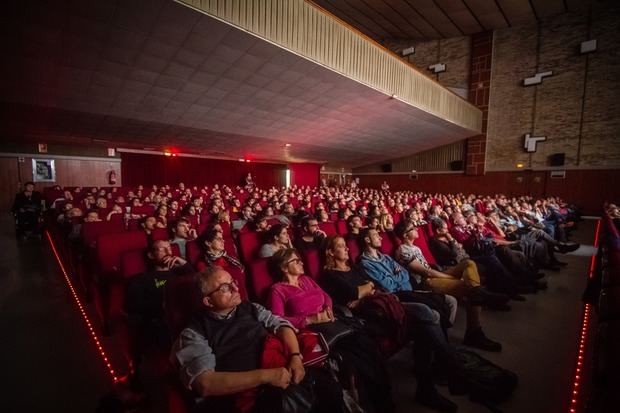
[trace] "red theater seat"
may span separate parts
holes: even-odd
[[[352,239],[348,239],[345,241],[346,245],[349,250],[349,256],[352,263],[356,263],[358,259],[361,254],[357,241],[358,240]]]
[[[263,304],[267,303],[266,302],[269,290],[274,281],[268,270],[267,259],[259,259],[249,263],[249,276],[248,285],[250,298],[254,301]]]
[[[423,256],[426,258],[427,262],[431,265],[437,265],[437,262],[431,252],[427,242],[427,236],[423,230],[418,230],[419,236],[414,242],[414,245],[418,246],[422,252]]]
[[[244,262],[247,263],[251,262],[252,260],[256,258],[261,245],[260,233],[252,231],[248,231],[239,234],[239,241],[241,257]]]
[[[164,228],[155,228],[152,232],[152,239],[153,241],[164,240],[168,240],[169,238],[168,234],[168,230]]]
[[[347,225],[346,221],[342,220],[338,220],[340,221],[336,221],[336,227],[338,234],[343,235],[345,235],[347,232]]]
[[[384,254],[391,256],[393,256],[396,247],[395,246],[393,242],[388,233],[382,233],[380,234],[382,238],[380,251]]]
[[[321,272],[322,262],[320,251],[315,249],[307,250],[301,253],[302,259],[304,263],[305,269],[305,275],[311,276],[314,280],[318,280]]]
[[[145,250],[141,249],[126,251],[121,254],[121,272],[124,278],[129,278],[143,273],[146,271],[147,267],[145,260]]]
[[[96,243],[98,237],[103,234],[122,233],[124,229],[122,221],[99,221],[97,222],[84,222],[81,227],[81,236],[83,241],[85,245],[94,247]]]
[[[334,222],[328,221],[330,222],[323,222],[319,223],[319,229],[320,229],[325,232],[327,236],[333,236],[338,234],[338,232],[336,226]]]

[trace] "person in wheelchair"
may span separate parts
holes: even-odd
[[[24,190],[16,194],[12,209],[14,215],[16,220],[16,235],[25,237],[26,238],[31,235],[41,235],[41,229],[40,220],[42,208],[42,197],[39,191],[35,191],[35,186],[33,182],[26,182],[24,185]]]

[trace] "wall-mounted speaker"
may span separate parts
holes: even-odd
[[[381,171],[384,173],[388,173],[392,172],[392,165],[391,163],[387,163],[385,164],[381,164]]]
[[[450,165],[450,170],[453,171],[461,171],[464,169],[463,166],[463,161],[461,160],[454,160],[456,161],[451,161],[449,165]]]
[[[549,156],[549,162],[550,166],[564,166],[565,162],[565,153],[556,153]]]

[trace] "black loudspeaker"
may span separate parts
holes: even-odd
[[[381,167],[381,171],[385,173],[393,172],[392,171],[392,164],[388,163],[386,164],[382,164]]]
[[[461,160],[450,161],[450,170],[453,171],[461,171],[464,169],[463,166],[463,161]]]
[[[549,160],[550,166],[564,166],[565,162],[565,153],[556,153],[549,156]]]

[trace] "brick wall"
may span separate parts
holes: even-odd
[[[540,25],[506,29],[495,31],[486,160],[488,170],[516,169],[516,163],[523,163],[526,168],[540,169],[549,166],[549,154],[565,153],[567,167],[620,167],[620,111],[616,105],[620,88],[620,39],[619,6],[593,9],[591,20],[591,38],[598,40],[598,51],[586,56],[579,53],[580,43],[588,39],[588,13],[562,15],[542,21]],[[547,141],[538,144],[537,152],[528,155],[523,148],[523,137],[527,132],[537,136],[547,136]],[[544,78],[541,85],[522,87],[523,79],[545,71],[553,71],[553,76]]]

